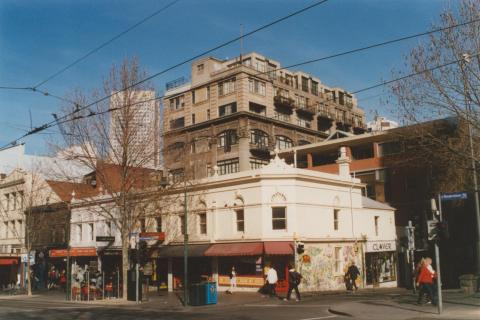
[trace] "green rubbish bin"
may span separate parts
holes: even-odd
[[[206,303],[205,291],[204,287],[205,288],[204,284],[198,283],[196,284],[191,284],[189,290],[189,305],[194,306],[198,306],[205,305]]]

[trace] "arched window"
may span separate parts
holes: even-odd
[[[277,148],[280,150],[289,148],[293,147],[293,140],[285,136],[276,136],[276,148]]]
[[[262,148],[267,148],[268,146],[268,134],[263,131],[256,129],[252,129],[250,132],[250,143]]]
[[[236,131],[237,130],[228,130],[221,132],[218,136],[218,147],[224,147],[234,145],[238,143],[238,137]]]

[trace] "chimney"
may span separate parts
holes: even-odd
[[[341,147],[340,150],[340,156],[336,161],[336,162],[339,166],[339,175],[342,177],[350,177],[350,165],[351,159],[347,156],[346,147]]]

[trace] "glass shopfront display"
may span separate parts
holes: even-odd
[[[367,285],[375,285],[380,283],[392,281],[396,281],[396,254],[393,250],[389,252],[373,252],[369,253],[367,252],[365,256],[366,260],[366,281]]]

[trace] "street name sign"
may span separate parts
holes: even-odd
[[[457,192],[453,193],[445,193],[440,195],[441,200],[444,201],[463,200],[467,199],[468,197],[467,193],[465,192]]]
[[[113,242],[115,241],[115,237],[113,236],[96,236],[96,241],[99,242]]]
[[[149,241],[151,240],[162,241],[165,239],[165,233],[163,232],[143,232],[139,234],[140,240]]]

